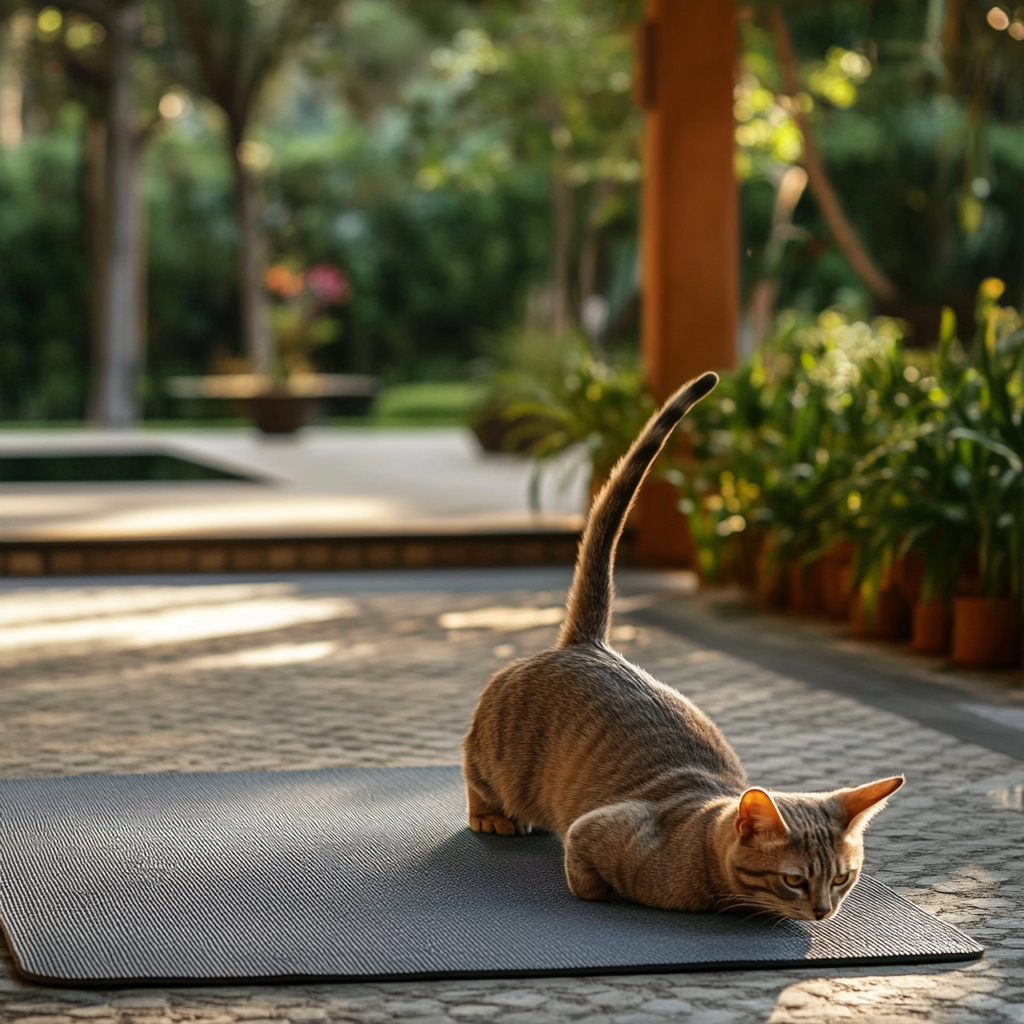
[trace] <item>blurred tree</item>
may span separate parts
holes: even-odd
[[[145,267],[139,182],[140,154],[147,130],[139,126],[134,64],[142,25],[142,10],[139,0],[78,0],[82,8],[106,29],[106,90],[104,178],[98,236],[94,249],[102,258],[93,266],[99,282],[100,301],[97,316],[99,343],[93,357],[99,363],[91,398],[90,419],[110,428],[127,428],[137,420],[140,398],[141,365],[144,355],[142,326],[144,322],[141,289]]]
[[[89,419],[108,428],[127,428],[137,420],[141,405],[141,381],[145,355],[145,302],[146,250],[140,188],[140,162],[144,145],[159,120],[157,109],[167,54],[140,69],[139,53],[146,35],[149,49],[162,47],[165,37],[159,4],[151,4],[146,18],[140,0],[56,0],[52,3],[29,6],[18,3],[10,17],[11,32],[34,45],[37,76],[51,79],[49,103],[58,105],[67,94],[74,95],[85,108],[86,197],[92,261],[92,341]],[[20,111],[13,110],[14,99],[8,96],[4,125],[19,124],[15,133],[20,137]],[[55,72],[64,81],[55,89],[52,81]]]
[[[148,327],[147,414],[178,414],[162,394],[163,376],[210,370],[214,348],[232,352],[239,330],[237,260],[257,249],[237,244],[231,204],[244,174],[266,200],[262,229],[275,259],[344,264],[356,288],[339,343],[323,349],[324,369],[367,369],[395,380],[460,376],[526,310],[573,321],[596,292],[635,317],[638,112],[630,105],[631,25],[642,14],[633,0],[350,0],[300,24],[284,0],[144,0],[133,53],[134,131],[152,133],[143,171],[149,236],[138,252],[150,256],[149,289],[136,297]],[[746,296],[767,275],[776,305],[818,310],[840,301],[863,316],[878,300],[852,270],[811,188],[800,184],[806,122],[840,210],[872,264],[899,292],[921,341],[930,341],[938,308],[949,303],[969,318],[977,281],[995,275],[1024,303],[1024,25],[1007,6],[1002,29],[985,19],[993,4],[962,0],[781,2],[792,40],[797,87],[785,82],[766,3],[738,4],[744,50],[735,99],[737,156],[743,198],[742,261]],[[109,296],[103,276],[104,173],[111,62],[111,29],[83,3],[0,0],[0,14],[23,11],[0,30],[0,396],[5,417],[78,416],[84,404],[90,277],[99,296]],[[227,147],[220,113],[197,92],[240,107],[244,115]],[[197,25],[221,97],[207,86],[195,39]],[[152,131],[160,99],[167,99],[166,130]],[[180,47],[186,7],[201,16]],[[247,295],[262,298],[257,260]]]
[[[743,8],[743,62],[736,95],[738,162],[745,201],[745,277],[748,289],[764,272],[766,254],[778,248],[771,240],[771,203],[787,169],[802,161],[810,175],[809,195],[797,207],[784,258],[774,261],[780,303],[819,309],[838,299],[863,306],[871,303],[910,322],[917,345],[935,341],[941,307],[950,305],[969,318],[977,282],[995,274],[1007,279],[1013,293],[1024,295],[1024,234],[1019,229],[1024,212],[1020,186],[1024,172],[1024,21],[1008,7],[964,0],[906,0],[894,5],[847,0],[828,4],[755,3]]]
[[[409,102],[419,132],[421,148],[417,185],[427,190],[453,183],[476,189],[490,189],[496,180],[524,165],[545,169],[551,180],[553,240],[548,320],[558,334],[577,320],[580,303],[594,293],[599,232],[632,213],[629,202],[641,174],[637,148],[641,116],[631,102],[632,26],[641,5],[621,0],[512,0],[487,6],[475,23],[459,30],[451,42],[430,55],[435,77],[410,95]],[[579,193],[589,194],[589,207],[581,219],[576,208]],[[577,269],[576,287],[570,282],[574,251]]]
[[[266,145],[246,137],[264,86],[294,45],[333,14],[340,0],[174,0],[182,26],[196,57],[204,91],[224,112],[227,122],[227,139],[234,180],[241,324],[244,350],[252,372],[269,374],[273,366],[273,354],[263,282],[266,256],[263,234],[259,174],[269,161]]]

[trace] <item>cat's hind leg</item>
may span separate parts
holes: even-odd
[[[473,831],[505,835],[526,834],[531,831],[531,826],[521,824],[506,815],[503,809],[492,800],[488,800],[476,787],[467,782],[468,822]]]

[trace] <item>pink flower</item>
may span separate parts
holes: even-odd
[[[322,305],[338,305],[343,304],[351,298],[352,292],[349,276],[333,264],[324,262],[312,267],[305,275],[305,285]]]

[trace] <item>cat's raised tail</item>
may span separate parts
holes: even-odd
[[[616,548],[629,512],[645,477],[675,427],[694,404],[713,390],[720,378],[713,372],[707,372],[684,385],[652,416],[630,448],[614,467],[607,482],[593,503],[582,538],[567,604],[566,616],[558,640],[559,647],[607,642],[610,629],[614,594],[613,569]]]

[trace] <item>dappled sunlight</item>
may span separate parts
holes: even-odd
[[[988,790],[986,795],[995,807],[1019,811],[1024,810],[1024,785],[1019,784]]]
[[[303,644],[282,644],[211,655],[186,661],[173,666],[174,670],[182,671],[193,670],[197,671],[242,668],[283,666],[308,663],[325,659],[339,649],[335,642],[314,642]]]
[[[499,631],[517,631],[558,624],[564,617],[564,607],[539,608],[507,607],[498,606],[461,612],[450,612],[442,614],[438,620],[440,626],[447,630],[489,629]]]
[[[357,615],[357,605],[347,597],[303,598],[281,595],[237,600],[229,603],[182,608],[160,608],[144,614],[123,614],[89,615],[84,609],[82,618],[40,622],[10,627],[0,633],[0,653],[67,647],[98,649],[139,648],[161,644],[180,643],[280,629],[303,624]]]
[[[863,1020],[877,1013],[890,1021],[898,1011],[925,1013],[932,1019],[936,1001],[949,1004],[954,1013],[955,1002],[972,994],[981,994],[997,987],[998,983],[992,978],[971,977],[961,970],[954,978],[943,974],[930,974],[837,978],[817,978],[790,985],[779,994],[775,1008],[768,1019],[768,1024],[780,1024],[794,1020],[824,1020],[857,1015]]]
[[[263,583],[189,586],[146,586],[44,589],[22,589],[0,594],[0,626],[7,627],[31,623],[51,622],[130,613],[136,614],[177,607],[227,603],[240,600],[273,597],[295,593],[295,585],[288,583]]]

